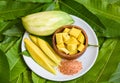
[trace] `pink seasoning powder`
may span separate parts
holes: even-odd
[[[59,67],[60,72],[66,75],[72,75],[78,73],[82,68],[82,63],[76,60],[63,60],[61,63],[61,65]]]

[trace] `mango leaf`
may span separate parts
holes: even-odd
[[[40,77],[33,72],[32,73],[32,77],[33,83],[47,83],[45,82],[46,80],[45,79]]]
[[[14,37],[5,36],[2,42],[0,42],[0,49],[5,52],[6,52],[12,47],[10,46],[14,46],[13,45],[16,41],[18,38]]]
[[[108,3],[111,4],[116,4],[114,3],[119,4],[120,4],[120,0],[108,0]]]
[[[40,5],[41,4],[33,3],[25,3],[11,0],[8,0],[4,1],[4,3],[0,3],[1,7],[2,6],[4,7],[0,8],[0,19],[3,20],[12,20],[22,16],[24,16],[28,14],[30,14],[31,10],[32,10]]]
[[[19,78],[19,75],[25,71],[27,66],[25,64],[22,58],[20,58],[17,62],[13,68],[10,72],[10,81],[11,81],[17,78],[18,76]]]
[[[21,38],[18,40],[17,41],[14,45],[15,46],[11,47],[9,51],[7,51],[6,56],[7,56],[10,67],[10,81],[14,80],[18,77],[19,77],[20,74],[25,71],[26,67],[26,66],[22,58],[22,55],[20,55],[20,50]]]
[[[22,73],[14,80],[10,81],[10,83],[23,83],[23,74]]]
[[[80,81],[86,83],[104,83],[108,82],[109,83],[108,81],[113,72],[115,71],[120,61],[120,55],[119,51],[120,47],[120,39],[107,39],[104,43],[100,50],[99,55],[95,64],[89,72],[82,77],[75,80]]]
[[[3,53],[0,49],[0,82],[3,83],[9,83],[10,76],[10,72],[9,65],[7,59],[6,55],[5,57],[5,53]]]
[[[106,37],[120,37],[120,32],[119,34],[120,28],[119,29],[120,24],[120,23],[119,23],[115,21],[102,16],[98,16],[101,22],[103,23],[106,28],[106,30],[105,30],[103,35]]]
[[[59,6],[58,2],[50,2],[52,3],[48,3],[43,6],[43,10],[46,11],[55,10],[59,10],[60,9]]]
[[[6,1],[5,0],[1,0],[0,3],[0,9],[1,11],[4,7],[5,9],[6,3]]]
[[[32,80],[32,74],[30,70],[28,69],[26,69],[23,73],[23,83],[33,83]]]
[[[30,56],[30,55],[28,51],[26,50],[24,50],[21,54],[25,56],[31,57]]]
[[[0,28],[1,26],[0,31],[1,34],[7,27],[8,29],[8,25],[9,26],[11,22],[9,21],[5,22],[1,20],[0,23]]]
[[[91,26],[94,30],[98,36],[102,36],[104,32],[105,28],[103,24],[102,24],[98,18],[98,17],[93,14],[81,4],[73,0],[68,0],[70,1],[66,0],[61,0],[59,1],[60,9],[60,10],[64,11],[68,13],[79,17],[86,21],[87,23],[91,25]]]
[[[44,3],[51,2],[53,0],[16,0],[16,1],[29,2],[37,2]]]
[[[18,37],[22,36],[23,32],[21,29],[16,26],[14,26],[9,29],[3,32],[3,35],[11,36],[15,36]]]
[[[119,12],[120,8],[120,1],[116,0],[112,1],[114,0],[104,0],[106,1],[102,0],[99,0],[99,2],[95,0],[75,0],[78,2],[82,4],[93,13],[96,15],[97,15],[97,16],[105,27],[106,29],[104,32],[104,36],[107,37],[120,37],[120,33],[118,31],[120,30],[119,25],[120,27],[120,10]]]
[[[110,4],[110,2],[113,2],[113,0],[109,1],[111,0],[98,0],[100,1],[92,0],[74,0],[81,3],[86,7],[88,8],[86,9],[88,9],[92,12],[97,15],[105,16],[105,17],[113,20],[120,23],[120,10],[119,12],[120,8],[120,5],[115,5],[118,3],[120,3],[120,1],[119,0],[115,1],[117,0],[114,1],[115,3]]]
[[[20,47],[20,43],[21,39],[19,39],[16,43],[6,54],[6,56],[7,56],[10,67],[10,70],[12,70],[14,66],[18,61],[20,57],[20,53],[19,55],[20,51],[19,49]]]
[[[114,72],[109,80],[109,82],[115,83],[119,83],[120,81],[120,62],[119,64],[115,72]]]

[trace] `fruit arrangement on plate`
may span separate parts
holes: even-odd
[[[27,50],[30,55],[31,58],[38,64],[47,71],[54,75],[56,75],[56,67],[62,75],[72,75],[76,74],[81,71],[83,67],[82,64],[83,63],[76,59],[80,57],[81,57],[86,50],[88,46],[88,37],[86,33],[82,27],[74,24],[74,20],[73,19],[69,14],[62,11],[47,11],[43,12],[40,12],[28,15],[24,17],[22,17],[22,21],[23,25],[27,32],[28,36],[29,37],[24,37],[23,39],[25,50]],[[47,37],[47,36],[51,37],[51,44],[42,38],[43,37]]]

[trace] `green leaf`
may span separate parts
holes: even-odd
[[[33,83],[47,83],[45,82],[46,80],[45,79],[40,77],[33,72],[32,73],[32,77]]]
[[[120,51],[119,53],[120,45],[120,39],[107,39],[104,43],[100,50],[99,55],[95,64],[89,72],[83,76],[83,80],[81,81],[84,81],[84,83],[100,83],[104,82],[103,83],[108,81],[110,76],[111,76],[111,74],[115,71],[117,67],[119,62],[120,62]],[[79,79],[81,80],[81,78]]]
[[[33,83],[32,80],[32,78],[31,71],[28,69],[24,71],[23,74],[23,83]]]
[[[15,65],[19,60],[21,56],[20,57],[20,52],[19,48],[20,50],[20,45],[21,39],[20,39],[16,42],[17,43],[13,45],[15,46],[11,47],[11,49],[6,53],[6,57],[7,56],[10,67],[10,70],[12,70]]]
[[[120,0],[108,0],[108,3],[112,4],[119,3],[120,3]]]
[[[9,83],[10,76],[10,72],[9,65],[7,59],[6,55],[5,57],[5,53],[3,53],[0,49],[0,82],[3,83]]]
[[[7,52],[14,44],[18,38],[14,37],[5,36],[4,40],[0,43],[0,49],[5,52]]]
[[[59,10],[60,8],[59,9],[59,4],[56,2],[50,2],[52,3],[48,3],[43,6],[43,10],[47,11],[54,10]]]
[[[98,16],[100,20],[106,28],[106,30],[105,30],[103,35],[106,37],[120,37],[120,32],[119,34],[120,28],[119,29],[120,24],[120,23],[119,23],[115,21],[102,16]]]
[[[23,32],[21,29],[16,26],[13,26],[13,27],[3,32],[3,35],[11,36],[15,36],[18,37],[22,36]]]
[[[16,0],[16,1],[29,2],[38,2],[42,3],[51,2],[53,0]]]
[[[99,18],[101,22],[104,26],[106,29],[105,28],[103,36],[108,37],[120,37],[120,32],[119,34],[120,27],[119,29],[120,23],[120,10],[119,12],[120,8],[120,1],[116,0],[112,1],[114,0],[104,0],[106,1],[102,0],[97,1],[95,0],[75,0],[78,2],[82,4],[93,13]]]
[[[115,83],[119,83],[120,81],[120,62],[119,64],[115,72],[114,72],[109,80],[109,82]]]
[[[115,4],[118,3],[120,3],[120,1],[117,1],[115,0],[115,2],[117,3],[114,3],[111,4],[110,2],[113,2],[113,0],[112,1],[106,0],[98,0],[100,1],[92,0],[74,0],[79,2],[82,3],[86,8],[87,6],[87,10],[88,9],[92,12],[97,15],[100,15],[113,20],[120,23],[120,10],[119,12],[120,8],[120,5],[117,5]]]
[[[104,26],[97,17],[98,16],[96,16],[89,11],[88,12],[88,8],[87,10],[82,4],[75,2],[77,1],[69,0],[70,1],[66,0],[61,0],[60,2],[59,0],[60,8],[61,10],[69,13],[73,15],[75,15],[81,18],[87,22],[87,23],[91,25],[91,26],[94,30],[98,36],[102,36],[103,32],[104,34],[105,27]]]
[[[0,10],[4,9],[6,5],[6,1],[2,0],[4,1],[0,1]]]
[[[20,55],[20,49],[21,39],[19,39],[13,46],[13,48],[12,46],[8,52],[7,50],[6,56],[7,56],[10,67],[10,81],[14,80],[18,77],[19,77],[20,74],[25,71],[26,67],[26,66],[22,58],[22,55]]]
[[[23,74],[21,74],[14,80],[10,81],[10,83],[23,83]]]
[[[19,77],[19,75],[25,71],[26,70],[26,66],[22,58],[20,58],[15,65],[10,72],[10,81],[11,81]]]
[[[27,50],[24,50],[21,54],[25,56],[31,57],[29,56],[31,56]]]
[[[0,23],[0,33],[2,33],[6,30],[10,28],[10,27],[16,23],[16,21],[5,21],[1,20]]]
[[[30,14],[31,10],[32,10],[37,7],[38,7],[39,4],[37,3],[25,3],[11,0],[6,0],[5,3],[7,3],[2,6],[5,7],[0,10],[0,19],[5,20],[11,20],[15,19],[19,17],[26,16],[24,15]],[[3,4],[1,3],[0,3],[1,6]]]

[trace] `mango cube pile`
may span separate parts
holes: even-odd
[[[65,28],[63,31],[56,34],[56,41],[57,47],[58,49],[66,54],[72,55],[77,53],[83,50],[85,46],[84,43],[85,43],[85,39],[84,35],[81,30],[73,27],[71,29],[69,28]]]

